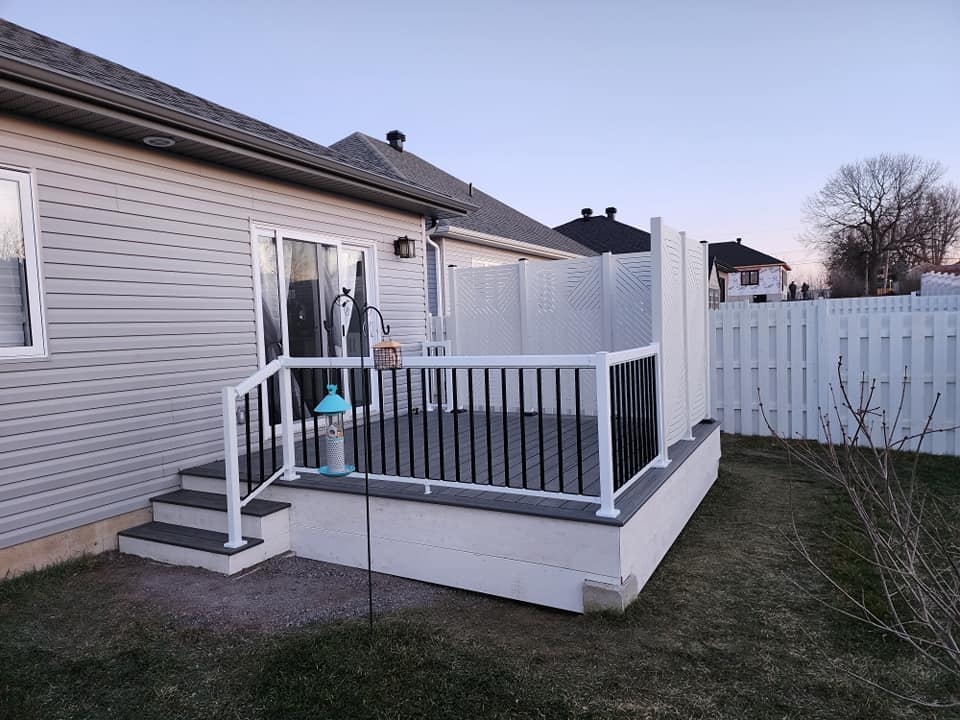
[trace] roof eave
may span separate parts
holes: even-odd
[[[441,223],[436,229],[431,232],[431,236],[476,243],[513,251],[526,252],[555,259],[564,259],[584,257],[582,254],[565,251],[545,246],[481,232],[464,228],[457,227],[448,223]]]
[[[377,188],[427,204],[442,214],[461,216],[477,208],[473,205],[423,188],[392,180],[333,159],[324,158],[207,120],[101,85],[79,79],[65,73],[0,54],[0,76],[4,85],[23,91],[53,95],[76,106],[96,107],[104,111],[132,117],[144,125],[202,142],[224,144],[241,151],[258,153],[264,156],[287,162],[369,188]]]

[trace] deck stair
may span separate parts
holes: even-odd
[[[194,566],[229,575],[290,550],[289,520],[289,503],[255,499],[243,507],[241,519],[243,536],[246,544],[239,548],[226,548],[227,534],[226,495],[187,489],[181,489],[151,498],[154,521],[119,532],[119,548],[121,552],[172,564]]]

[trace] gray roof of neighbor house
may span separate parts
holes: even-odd
[[[474,207],[396,174],[378,164],[371,165],[274,126],[212,102],[128,68],[0,18],[0,107],[15,113],[69,125],[119,139],[140,142],[150,129],[160,126],[170,129],[178,143],[168,151],[303,182],[308,178],[288,168],[284,171],[270,160],[293,161],[304,168],[337,176],[337,181],[327,183],[332,190],[348,194],[365,186],[388,190],[436,205],[443,215],[456,215]],[[211,141],[230,144],[234,148],[268,154],[271,159],[242,160],[236,151],[210,147]]]
[[[615,220],[616,208],[608,208],[612,213],[602,216],[585,215],[558,226],[554,229],[599,253],[610,252],[616,254],[650,251],[651,237],[649,232]]]
[[[713,243],[709,243],[709,257],[711,263],[715,262],[727,268],[733,268],[780,265],[790,270],[789,266],[786,262],[742,244],[739,238],[735,241]]]
[[[358,131],[332,144],[331,149],[363,163],[375,165],[384,173],[389,173],[457,199],[473,203],[477,209],[448,222],[453,227],[522,242],[576,255],[594,255],[589,248],[552,229],[441,169],[406,149],[398,150],[388,144]]]

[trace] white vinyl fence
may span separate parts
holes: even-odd
[[[661,349],[666,426],[662,430],[669,444],[692,436],[692,426],[708,416],[707,315],[707,247],[666,226],[660,218],[651,218],[651,252],[623,254],[550,261],[522,261],[510,265],[451,269],[448,281],[449,314],[446,333],[456,356],[576,354],[619,351],[657,344]]]
[[[837,389],[838,357],[843,356],[843,377],[853,398],[859,398],[861,377],[865,374],[867,385],[875,379],[877,388],[872,405],[895,415],[906,375],[904,405],[895,438],[920,432],[938,393],[940,397],[932,427],[946,428],[960,424],[960,337],[960,296],[899,296],[889,297],[754,304],[727,304],[710,313],[712,411],[726,432],[753,435],[771,434],[761,414],[758,398],[762,398],[766,418],[781,436],[824,440],[819,411],[833,408],[833,390]],[[960,430],[930,435],[921,448],[928,453],[960,455]],[[838,423],[834,412],[831,425]]]

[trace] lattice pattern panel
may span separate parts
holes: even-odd
[[[599,257],[575,260],[530,263],[527,273],[526,306],[528,314],[526,353],[533,354],[596,352],[603,347],[601,315],[603,305]]]
[[[613,305],[613,351],[645,346],[653,342],[652,329],[652,320],[651,273],[652,263],[650,253],[635,253],[615,256],[614,292]]]
[[[460,355],[521,354],[520,295],[519,268],[515,265],[502,265],[482,268],[457,269],[454,283],[453,318],[455,341],[455,352]]]
[[[653,242],[659,241],[660,253],[661,320],[662,324],[661,351],[663,366],[663,393],[666,424],[666,438],[668,445],[685,437],[689,430],[687,426],[687,403],[686,398],[687,364],[685,355],[684,308],[683,240],[678,232],[660,223],[654,223]]]

